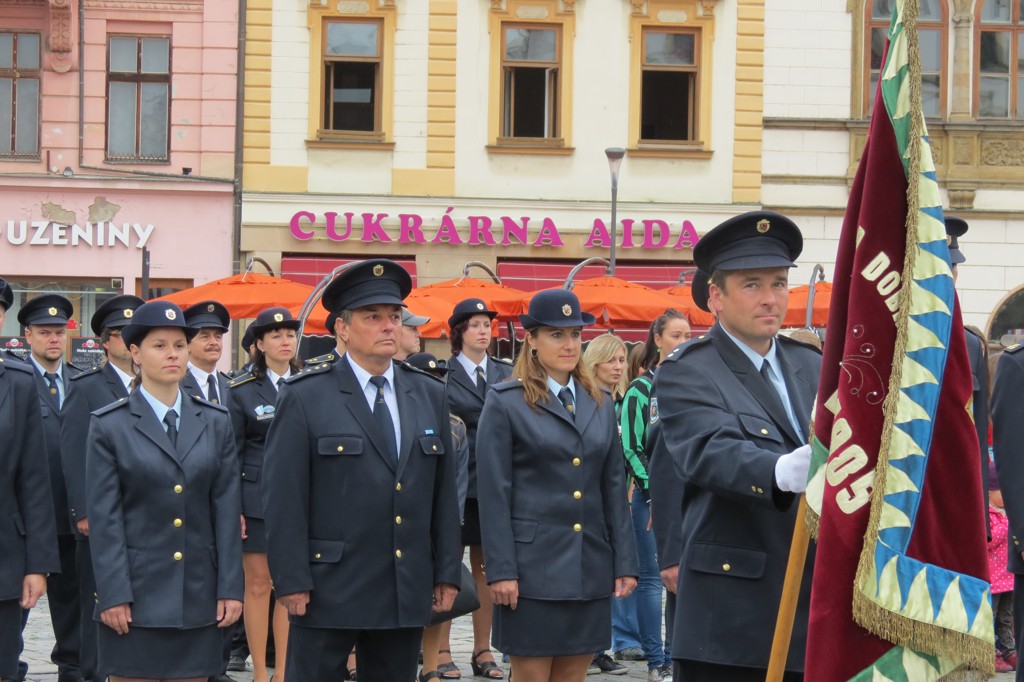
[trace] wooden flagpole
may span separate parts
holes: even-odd
[[[800,499],[788,561],[786,575],[781,596],[766,680],[766,682],[781,682],[784,674],[791,638],[794,619],[799,599],[804,568],[809,542],[809,533],[806,521],[807,504],[805,495],[800,495]]]

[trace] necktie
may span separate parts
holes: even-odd
[[[486,379],[483,368],[481,366],[477,366],[475,370],[476,376],[476,386],[478,393],[482,396],[484,396],[486,391]]]
[[[56,398],[59,406],[61,403],[60,395],[57,382],[57,374],[50,372],[45,372],[44,376],[51,394]]]
[[[370,381],[377,389],[377,394],[374,402],[373,411],[374,418],[381,435],[388,446],[392,457],[398,460],[398,450],[395,436],[393,419],[384,397],[384,389],[387,379],[382,376],[371,376]]]
[[[563,405],[573,418],[574,419],[575,415],[574,411],[575,409],[575,405],[572,393],[568,387],[563,387],[559,392],[558,396]]]
[[[215,404],[219,402],[219,398],[217,390],[217,380],[215,374],[209,374],[207,381],[207,393],[209,401]]]
[[[177,413],[172,409],[166,413],[163,420],[167,427],[167,434],[173,448],[176,448],[177,437],[178,433],[177,426]]]

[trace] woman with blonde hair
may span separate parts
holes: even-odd
[[[583,355],[583,364],[600,386],[610,392],[617,405],[620,403],[628,386],[628,378],[626,372],[626,360],[628,353],[625,343],[621,338],[611,333],[605,333],[590,341]]]
[[[594,317],[582,311],[574,293],[560,289],[539,292],[530,302],[528,314],[519,316],[525,331],[524,348],[515,365],[512,380],[494,386],[486,400],[478,427],[491,445],[486,457],[478,457],[478,485],[484,558],[494,604],[493,645],[510,656],[516,682],[582,682],[595,652],[610,645],[611,596],[628,597],[636,584],[636,551],[626,503],[625,477],[614,406],[581,365],[582,326],[593,324]]]

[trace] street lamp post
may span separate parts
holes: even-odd
[[[619,172],[625,152],[623,148],[611,147],[604,150],[608,161],[611,178],[611,208],[610,257],[607,272],[608,276],[614,276],[615,272],[617,232],[617,191]]]

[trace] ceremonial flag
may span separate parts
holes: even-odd
[[[851,192],[840,240],[820,385],[815,409],[812,462],[807,494],[810,526],[818,537],[805,668],[807,682],[902,680],[928,682],[963,667],[991,672],[994,665],[993,628],[977,438],[971,415],[972,382],[961,315],[954,287],[939,192],[921,106],[920,59],[916,30],[918,0],[896,0],[866,145]]]

